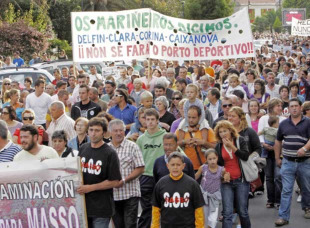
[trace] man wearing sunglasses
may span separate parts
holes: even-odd
[[[227,97],[224,97],[222,100],[222,106],[221,104],[222,110],[222,116],[220,112],[219,114],[220,118],[219,116],[214,122],[213,125],[213,129],[214,129],[219,121],[223,120],[227,120],[228,118],[228,113],[231,108],[233,105],[232,99]]]

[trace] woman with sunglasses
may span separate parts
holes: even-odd
[[[35,115],[34,111],[31,109],[25,109],[22,114],[22,124],[27,125],[35,125],[34,123]],[[20,145],[21,144],[20,137],[20,127],[16,129],[13,135],[13,142]],[[37,125],[39,134],[38,143],[42,145],[43,139],[44,130],[42,126],[38,126]]]
[[[181,114],[178,107],[179,103],[182,99],[183,97],[181,92],[179,91],[174,91],[172,95],[171,101],[172,100],[170,107],[168,111],[173,114],[176,119],[179,119],[181,116]]]
[[[23,124],[17,121],[16,113],[13,107],[9,106],[5,106],[2,111],[2,115],[1,117],[6,123],[8,127],[9,132],[10,130],[11,135],[15,134],[14,133],[17,128],[21,128]]]
[[[11,89],[11,79],[7,78],[5,78],[5,80],[4,78],[2,82],[1,93],[0,98],[2,101],[2,103],[6,103],[8,101],[4,99],[4,96],[5,92]]]

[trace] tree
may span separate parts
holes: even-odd
[[[0,35],[1,33],[0,40],[0,52],[4,55],[10,55],[16,51],[20,51],[25,59],[28,60],[30,59],[33,52],[37,52],[46,51],[48,47],[48,43],[45,35],[34,28],[30,26],[22,20],[17,21],[12,23],[4,22],[0,25]]]
[[[258,31],[259,32],[261,33],[265,31],[266,29],[267,31],[267,19],[264,17],[257,17],[254,22],[252,26],[254,32]]]
[[[306,18],[309,18],[310,16],[310,1],[308,0],[284,0],[282,6],[284,8],[306,8],[306,12],[307,14]]]
[[[51,19],[54,30],[59,40],[66,40],[70,43],[72,38],[71,37],[71,17],[70,13],[72,12],[76,12],[81,11],[81,0],[50,0],[49,3],[50,8],[49,8],[48,12]]]
[[[190,19],[214,19],[221,18],[229,16],[233,13],[233,3],[229,0],[215,0],[217,1],[211,0],[188,0],[186,1],[185,2],[185,18]]]
[[[275,31],[275,32],[280,33],[282,29],[282,24],[278,16],[277,16],[274,22],[273,27]]]

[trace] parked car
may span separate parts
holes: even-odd
[[[1,68],[0,71],[0,87],[2,86],[2,82],[4,78],[9,78],[13,81],[16,81],[20,83],[20,87],[24,89],[24,79],[27,77],[31,77],[33,81],[33,87],[35,82],[41,74],[42,75],[44,76],[47,84],[51,83],[54,79],[54,76],[47,71],[47,70],[35,68],[36,67],[10,67],[8,68]]]
[[[32,66],[40,69],[44,69],[48,71],[52,74],[55,69],[60,69],[64,67],[68,67],[68,68],[73,65],[73,61],[71,60],[57,60],[48,62],[33,64]],[[106,67],[106,65],[102,62],[96,62],[92,63],[75,63],[75,67],[76,66],[78,70],[84,70],[86,73],[90,73],[90,66],[95,65],[97,69],[97,73],[101,75],[102,75],[102,69]]]

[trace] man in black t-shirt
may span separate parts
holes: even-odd
[[[88,217],[88,223],[90,228],[108,228],[110,220],[115,211],[113,196],[113,188],[119,187],[121,178],[119,162],[118,156],[115,150],[103,142],[103,136],[107,129],[107,124],[104,119],[95,117],[88,122],[88,134],[90,139],[90,143],[83,144],[79,151],[79,156],[81,157],[81,161],[84,183],[77,190],[79,194],[85,194],[87,215]]]
[[[192,178],[182,172],[185,166],[183,155],[179,152],[174,152],[168,156],[168,162],[167,166],[169,170],[170,174],[160,179],[156,185],[153,194],[152,207],[152,223],[151,228],[172,228],[176,227],[181,228],[204,228],[204,216],[203,211],[204,199],[198,183]]]

